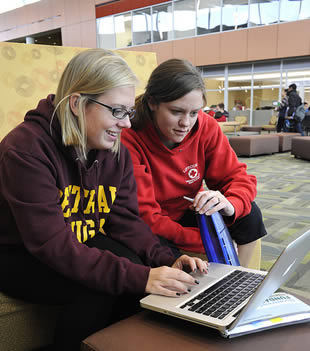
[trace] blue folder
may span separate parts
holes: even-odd
[[[213,262],[227,264],[229,265],[240,266],[240,263],[233,243],[230,234],[224,221],[221,214],[217,212],[209,216],[206,215],[196,214],[197,218],[197,222],[199,227],[202,240],[209,262]]]

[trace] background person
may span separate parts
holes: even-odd
[[[285,131],[290,131],[291,129],[299,133],[303,136],[304,134],[301,122],[302,122],[303,117],[302,119],[298,114],[301,112],[300,109],[301,108],[303,112],[302,113],[304,118],[304,107],[302,103],[302,101],[296,90],[297,88],[296,83],[295,85],[294,83],[289,86],[288,91],[288,108],[286,120],[288,121],[288,123],[285,127]]]
[[[308,108],[308,103],[306,102],[305,102],[297,107],[295,112],[294,115],[295,130],[301,134],[301,136],[304,136],[304,132],[303,128],[302,123],[305,117],[307,108]]]
[[[199,253],[205,253],[193,209],[182,196],[194,198],[194,209],[200,213],[209,215],[219,210],[229,227],[231,235],[238,245],[239,259],[242,265],[247,266],[250,260],[257,239],[266,234],[260,211],[254,201],[256,193],[256,177],[247,173],[245,164],[239,162],[226,137],[215,120],[201,111],[206,104],[204,83],[198,70],[187,60],[171,59],[160,64],[151,74],[145,92],[136,99],[136,115],[132,122],[132,128],[123,132],[122,141],[129,149],[134,165],[134,171],[138,187],[138,196],[140,213],[142,217],[150,226],[153,232],[160,236],[171,247]],[[209,190],[203,191],[204,180]]]
[[[209,112],[208,110],[208,115],[212,117],[214,117],[217,110],[217,105],[211,105],[210,108]]]
[[[39,304],[63,305],[57,322],[54,344],[50,350],[80,350],[80,341],[92,333],[138,310],[139,300],[146,292],[175,297],[187,292],[194,279],[181,269],[207,271],[207,263],[184,255],[176,260],[169,248],[161,246],[157,238],[139,216],[135,182],[132,164],[128,150],[119,142],[122,129],[131,127],[130,120],[134,115],[135,86],[137,79],[123,59],[109,51],[101,49],[85,50],[73,58],[64,70],[55,96],[51,95],[40,101],[36,109],[28,112],[23,122],[7,135],[0,144],[0,217],[1,223],[0,246],[0,263],[1,291],[13,297]]]
[[[278,111],[278,118],[277,125],[276,129],[278,133],[285,129],[284,125],[287,112],[288,104],[288,97],[287,95],[288,89],[285,89],[282,93],[282,99],[280,104],[277,108],[276,110]]]
[[[229,113],[224,109],[224,105],[223,103],[219,103],[216,107],[216,111],[214,115],[214,117],[217,121],[218,122],[226,122],[226,121],[229,117]]]
[[[302,101],[296,90],[297,88],[296,84],[294,83],[290,85],[287,92],[288,98],[288,107],[287,116],[289,117],[293,116],[293,115],[296,110],[296,108],[302,104]]]

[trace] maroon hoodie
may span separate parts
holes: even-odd
[[[63,146],[61,138],[61,129],[57,116],[51,121],[53,110],[53,95],[49,95],[46,99],[40,101],[37,109],[29,111],[25,116],[25,120],[7,135],[0,144],[0,245],[24,245],[27,250],[41,261],[66,277],[89,287],[112,294],[120,294],[124,292],[143,293],[147,282],[150,266],[171,265],[175,260],[168,248],[161,247],[156,236],[152,234],[149,228],[139,217],[135,183],[132,164],[128,150],[121,144],[120,158],[108,150],[94,150],[90,151],[91,161],[87,169],[79,159],[74,148]],[[118,257],[110,252],[88,247],[83,243],[96,235],[106,235],[122,243],[140,256],[145,266],[132,263],[127,259]]]

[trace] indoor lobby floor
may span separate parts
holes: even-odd
[[[253,174],[257,177],[258,184],[256,201],[262,211],[264,221],[268,234],[262,241],[262,260],[261,269],[266,270],[270,268],[283,249],[294,239],[302,234],[310,228],[310,161],[294,158],[290,152],[272,154],[270,155],[246,157],[239,157],[240,161],[246,163],[248,167],[248,173]],[[286,291],[294,293],[310,298],[310,251],[302,262],[297,271],[289,281],[283,287]]]

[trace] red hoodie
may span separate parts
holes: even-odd
[[[139,217],[135,182],[132,164],[128,150],[122,145],[119,159],[109,150],[100,151],[96,150],[91,151],[93,162],[87,169],[79,160],[74,148],[62,146],[60,127],[57,116],[51,121],[53,110],[53,96],[49,95],[47,99],[41,100],[36,110],[28,111],[24,121],[6,136],[0,144],[0,246],[10,245],[23,246],[39,260],[65,276],[82,284],[112,294],[120,294],[124,292],[137,293],[144,293],[149,273],[150,266],[171,265],[175,260],[170,250],[159,245],[159,241],[151,232],[149,228]],[[122,243],[140,256],[146,266],[131,263],[128,259],[119,257],[110,252],[88,247],[83,242],[96,235],[105,234]]]
[[[134,171],[138,187],[138,197],[140,213],[142,217],[151,228],[153,233],[160,235],[176,243],[177,246],[183,249],[196,252],[204,252],[198,228],[184,227],[177,223],[189,206],[188,200],[183,200],[183,196],[194,197],[202,188],[204,179],[209,190],[218,190],[225,195],[235,208],[235,215],[231,222],[248,214],[251,208],[251,203],[256,195],[256,176],[246,174],[246,165],[239,162],[234,151],[230,146],[227,138],[222,132],[216,120],[200,111],[198,119],[190,134],[175,148],[170,150],[162,143],[152,124],[141,131],[135,131],[131,129],[124,130],[122,134],[122,141],[130,151],[134,166]]]

